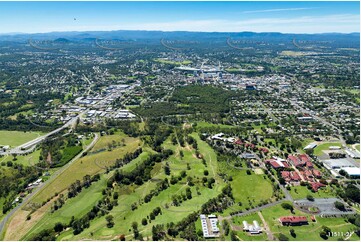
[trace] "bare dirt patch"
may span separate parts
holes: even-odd
[[[54,197],[54,198],[31,214],[31,219],[27,221],[27,217],[30,213],[30,211],[23,210],[23,209],[18,210],[14,215],[6,230],[6,235],[5,233],[4,240],[7,241],[17,241],[21,240],[24,235],[37,223],[41,220],[44,215],[50,210],[51,206],[53,203],[58,197]]]

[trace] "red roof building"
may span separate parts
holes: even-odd
[[[296,181],[300,181],[301,179],[301,177],[297,174],[298,173],[293,171],[291,172],[290,173],[291,180]]]
[[[286,161],[282,161],[282,165],[283,164],[285,168],[289,168],[290,167],[288,163]]]
[[[315,169],[312,170],[312,171],[315,177],[317,178],[321,178],[322,176],[321,172],[319,170]]]
[[[281,171],[281,175],[283,179],[284,178],[286,182],[294,181],[297,182],[301,180],[301,177],[296,173],[298,172],[291,171],[293,172],[285,171]]]
[[[313,178],[313,175],[311,171],[309,170],[305,170],[304,174],[305,172],[305,176],[310,177],[308,178]]]
[[[298,157],[291,155],[289,155],[288,158],[293,165],[297,167],[302,166],[305,164],[305,163],[298,158]]]
[[[298,157],[303,163],[311,162],[311,160],[307,154],[299,154]]]
[[[308,224],[308,221],[306,217],[304,216],[287,216],[285,217],[280,217],[279,220],[282,224],[282,225],[287,226],[292,225],[290,226],[301,225]]]
[[[281,175],[283,179],[287,182],[289,182],[291,180],[290,176],[290,172],[288,171],[281,171]]]
[[[270,164],[274,169],[281,168],[282,166],[275,161],[273,160],[269,162]]]
[[[242,145],[244,143],[239,139],[235,141],[235,144]]]
[[[297,157],[292,155],[288,155],[288,160],[289,158],[290,162],[294,163],[292,164],[298,163],[298,158]]]
[[[327,186],[326,185],[319,182],[313,182],[311,183],[312,189],[314,192],[317,192],[319,188],[323,187]]]
[[[257,148],[262,152],[264,153],[268,153],[270,151],[266,148],[261,147]]]

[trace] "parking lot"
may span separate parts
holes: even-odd
[[[306,199],[296,200],[297,201],[293,202],[302,208],[315,207],[319,209],[319,213],[317,213],[321,216],[325,216],[336,215],[338,216],[341,215],[354,214],[355,212],[351,209],[346,209],[346,211],[342,211],[337,209],[334,205],[336,201],[342,202],[340,199],[336,198],[315,198],[314,201],[310,201]]]

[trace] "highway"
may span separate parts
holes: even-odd
[[[2,155],[7,155],[16,154],[20,155],[25,154],[31,152],[33,147],[38,144],[45,140],[47,138],[59,132],[64,129],[72,126],[76,123],[78,118],[84,113],[88,111],[89,110],[86,110],[84,111],[75,117],[70,120],[62,126],[44,135],[27,142],[10,150],[6,152],[2,153]]]

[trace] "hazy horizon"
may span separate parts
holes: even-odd
[[[0,20],[3,24],[0,28],[0,34],[23,33],[31,34],[38,33],[61,32],[110,31],[123,30],[156,31],[219,32],[256,32],[303,33],[307,34],[322,33],[359,33],[360,23],[359,2],[0,2]]]

